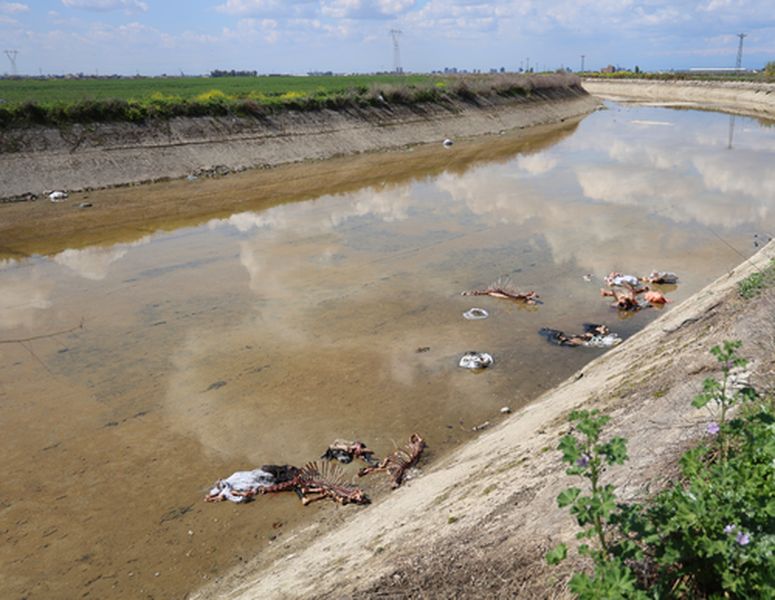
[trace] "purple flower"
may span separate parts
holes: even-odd
[[[730,524],[728,524],[723,530],[725,534],[730,534],[736,530],[736,525]]]
[[[583,455],[575,462],[578,467],[585,468],[589,465],[590,459],[589,455],[585,454],[581,454]]]
[[[719,433],[720,430],[720,426],[716,422],[712,422],[707,425],[706,429],[707,433],[711,435],[715,435]]]
[[[750,543],[750,539],[749,535],[743,532],[739,532],[736,537],[736,541],[739,545],[744,546]]]

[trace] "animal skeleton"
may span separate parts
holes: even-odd
[[[460,293],[464,296],[470,296],[487,295],[492,297],[512,299],[525,302],[528,304],[536,304],[539,297],[535,291],[520,292],[513,284],[509,278],[498,278],[497,280],[485,288],[469,290]]]
[[[358,472],[358,476],[361,477],[373,472],[382,471],[386,472],[392,479],[391,488],[399,488],[402,483],[406,472],[417,463],[426,446],[425,441],[416,433],[411,436],[408,444],[403,448],[399,448],[384,459],[376,466],[365,467]]]
[[[371,501],[358,486],[344,481],[343,473],[338,466],[324,463],[320,467],[315,461],[305,464],[291,480],[259,489],[258,493],[263,494],[294,490],[305,506],[315,501],[325,498],[330,498],[343,505],[351,503],[356,504],[367,504]]]

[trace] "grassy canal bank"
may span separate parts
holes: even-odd
[[[0,127],[32,125],[65,125],[73,123],[114,122],[141,122],[151,119],[165,119],[177,117],[211,117],[229,115],[258,117],[279,111],[360,108],[393,104],[406,105],[460,101],[478,102],[493,97],[524,97],[538,91],[578,84],[576,76],[551,74],[539,75],[498,74],[493,75],[438,76],[426,75],[388,75],[243,77],[91,79],[66,80],[8,79],[0,80]]]

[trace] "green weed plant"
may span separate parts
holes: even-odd
[[[747,277],[739,283],[739,292],[742,297],[747,300],[755,298],[766,288],[775,284],[775,259],[772,259],[768,266],[761,270],[754,273]]]
[[[568,417],[574,429],[560,441],[559,449],[568,467],[566,473],[586,481],[585,490],[571,486],[557,497],[559,507],[569,507],[580,528],[578,553],[592,559],[593,571],[574,573],[568,585],[576,597],[586,600],[609,598],[774,598],[775,594],[775,414],[771,396],[759,394],[745,382],[746,360],[737,354],[741,343],[728,341],[711,349],[721,368],[721,379],[706,378],[702,392],[692,401],[693,406],[710,410],[713,420],[707,423],[703,440],[680,458],[681,480],[647,502],[626,504],[617,500],[615,487],[602,481],[606,467],[623,464],[627,460],[626,441],[619,436],[603,441],[603,430],[610,418],[595,411],[575,411]],[[557,564],[567,556],[568,548],[563,543],[546,554],[549,564]]]

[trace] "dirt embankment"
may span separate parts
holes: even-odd
[[[231,170],[272,166],[309,160],[316,160],[470,136],[497,133],[501,131],[563,121],[592,111],[599,104],[578,85],[536,91],[528,97],[476,99],[470,102],[452,101],[443,104],[389,105],[355,109],[281,112],[264,118],[180,118],[143,124],[105,123],[72,126],[68,128],[38,127],[5,129],[0,138],[0,198],[10,198],[57,189],[76,190],[183,177],[196,172],[221,167]]]
[[[422,465],[422,475],[370,508],[341,507],[337,512],[339,527],[321,536],[314,527],[296,533],[251,564],[200,592],[199,598],[217,597],[243,600],[265,598],[396,598],[567,597],[565,585],[571,564],[553,570],[543,561],[546,550],[561,541],[571,542],[576,529],[567,511],[557,508],[556,497],[561,490],[577,483],[565,475],[556,445],[568,429],[566,415],[576,407],[599,408],[613,416],[607,432],[628,438],[630,462],[606,474],[626,500],[645,497],[675,477],[675,457],[703,432],[710,414],[691,407],[691,400],[702,388],[703,379],[718,373],[708,348],[726,339],[743,339],[743,354],[752,359],[753,385],[772,384],[775,379],[775,290],[771,289],[754,301],[742,300],[737,291],[737,283],[775,258],[774,241],[757,255],[663,315],[622,345],[584,367],[580,372],[495,428],[438,462]]]
[[[616,80],[584,79],[583,86],[590,94],[613,100],[650,102],[723,110],[736,113],[775,119],[775,84],[746,82],[688,81],[665,81],[638,79],[620,79]]]

